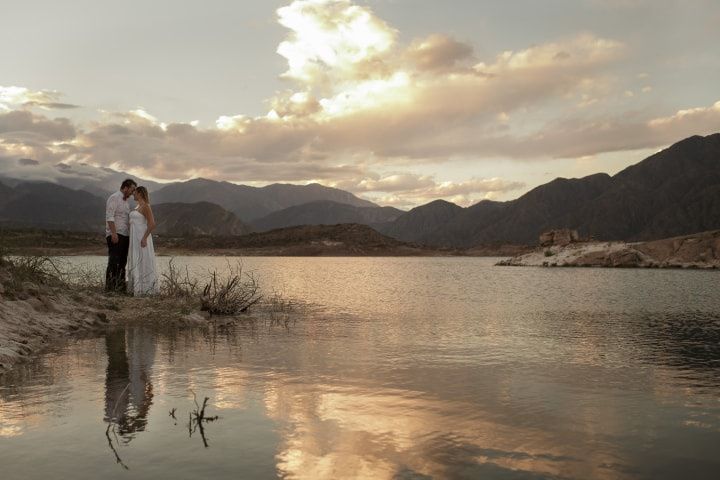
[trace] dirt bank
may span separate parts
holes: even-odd
[[[75,333],[105,327],[111,323],[111,314],[119,310],[118,304],[111,299],[100,295],[95,296],[88,293],[63,291],[59,288],[27,282],[17,283],[6,269],[0,266],[0,373],[10,368],[15,363],[44,348],[54,340]]]
[[[246,310],[236,316],[212,315],[207,311],[201,310],[201,299],[199,295],[173,296],[168,294],[150,297],[136,297],[105,293],[97,283],[91,286],[65,283],[52,273],[46,275],[38,265],[42,258],[31,257],[26,263],[4,261],[0,255],[0,374],[18,363],[62,340],[89,332],[103,330],[114,326],[139,322],[166,323],[177,325],[193,325],[204,324],[211,320],[224,323],[239,321],[261,321],[281,325],[296,320],[301,311],[299,307],[276,294],[253,305],[251,313]],[[222,293],[224,299],[237,295],[239,289],[246,288],[242,282],[233,282],[233,289]]]

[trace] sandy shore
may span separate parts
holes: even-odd
[[[27,283],[19,288],[14,286],[10,289],[10,280],[6,271],[0,270],[0,373],[10,368],[17,362],[44,348],[55,340],[71,334],[105,327],[111,323],[110,314],[117,312],[118,306],[110,299],[85,293],[64,292],[55,288]]]

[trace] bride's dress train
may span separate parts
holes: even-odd
[[[141,242],[147,228],[147,220],[143,214],[136,210],[130,212],[130,241],[128,258],[127,277],[127,284],[128,292],[136,296],[147,295],[158,293],[159,289],[154,248],[152,235],[148,235],[146,248],[141,247]]]

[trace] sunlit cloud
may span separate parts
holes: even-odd
[[[288,5],[277,10],[278,22],[292,32],[279,46],[276,52],[288,60],[288,69],[283,75],[288,78],[314,85],[327,86],[329,82],[346,81],[361,78],[366,68],[376,61],[394,45],[396,33],[386,23],[374,15],[369,9],[353,4],[347,0],[297,0]]]
[[[36,107],[46,110],[59,109],[72,109],[77,108],[77,105],[63,103],[58,101],[62,96],[61,92],[47,90],[33,91],[25,87],[11,86],[6,87],[0,86],[0,111],[5,110],[9,110],[11,106]]]
[[[286,87],[266,100],[267,112],[258,116],[236,111],[219,117],[211,127],[174,121],[141,107],[124,112],[104,112],[99,119],[82,123],[52,116],[48,109],[70,108],[58,91],[34,91],[21,87],[0,87],[0,156],[9,161],[0,164],[0,174],[12,170],[53,172],[54,164],[108,166],[158,180],[176,180],[201,176],[244,183],[305,182],[312,180],[346,189],[387,204],[411,206],[440,197],[466,204],[485,198],[508,197],[529,186],[492,169],[496,159],[540,162],[555,158],[577,158],[610,152],[666,146],[688,135],[720,131],[720,104],[661,113],[606,109],[609,101],[629,102],[654,94],[649,73],[630,73],[626,82],[609,73],[626,59],[632,45],[586,32],[482,56],[475,46],[438,32],[402,42],[398,31],[368,8],[346,0],[296,0],[277,10],[277,21],[288,30],[276,51],[288,63],[282,74]],[[467,179],[453,182],[436,175],[419,175],[413,169],[418,164],[441,173],[445,163],[466,164]],[[636,1],[596,2],[602,6],[632,6]],[[17,164],[20,158],[35,160],[41,165]],[[478,165],[483,165],[483,175],[475,172]]]
[[[368,177],[353,181],[349,180],[332,183],[335,187],[347,190],[357,194],[363,194],[385,205],[390,205],[402,208],[410,207],[437,199],[442,199],[456,203],[463,206],[468,206],[480,200],[494,197],[499,194],[515,191],[525,187],[524,183],[495,178],[484,179],[480,178],[473,178],[460,182],[446,181],[437,182],[433,176],[405,172],[391,174],[382,176],[370,173]]]

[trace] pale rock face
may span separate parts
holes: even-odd
[[[514,266],[622,267],[661,268],[687,268],[720,269],[720,229],[679,237],[637,243],[617,242],[573,241],[565,245],[557,244],[546,245],[526,254],[517,256],[500,262],[499,265]],[[542,239],[549,241],[548,231]],[[566,241],[568,236],[561,236],[562,241]]]
[[[557,229],[544,232],[540,235],[539,240],[541,247],[558,246],[565,246],[580,241],[580,238],[577,230],[565,229]]]

